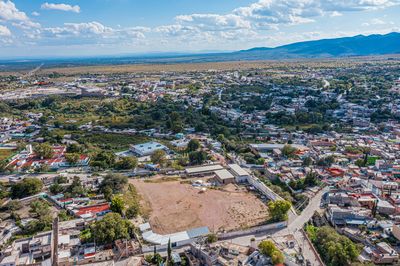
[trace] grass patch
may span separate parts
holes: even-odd
[[[148,183],[159,183],[170,182],[177,181],[181,179],[179,176],[167,176],[169,177],[165,177],[154,179],[147,179],[143,182]]]
[[[85,134],[79,142],[88,143],[92,144],[92,145],[103,149],[116,151],[121,151],[129,149],[130,145],[134,145],[146,142],[150,140],[147,136],[135,135],[120,134],[112,133],[92,133],[88,134]]]

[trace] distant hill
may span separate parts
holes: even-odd
[[[82,66],[105,65],[144,64],[196,63],[234,61],[263,60],[307,59],[330,58],[337,58],[361,56],[374,56],[396,54],[400,54],[400,33],[393,32],[385,35],[378,35],[378,34],[366,36],[362,35],[351,37],[300,42],[294,43],[273,48],[265,47],[260,47],[234,52],[226,52],[195,54],[171,53],[163,53],[143,55],[98,56],[75,58],[60,58],[34,59],[22,60],[21,58],[12,60],[0,60],[0,72],[4,71],[32,69],[39,65],[44,64],[43,68],[61,67]]]
[[[251,58],[257,57],[261,59],[280,59],[303,58],[323,58],[338,57],[365,56],[391,54],[400,54],[400,33],[393,32],[385,35],[376,34],[367,36],[359,35],[353,37],[349,37],[330,39],[326,39],[294,43],[273,48],[261,47],[244,50],[233,53],[234,56],[237,56],[250,59]]]

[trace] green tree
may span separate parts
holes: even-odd
[[[310,166],[311,165],[313,161],[312,161],[311,157],[305,157],[303,160],[303,166]]]
[[[131,219],[135,218],[139,215],[140,211],[140,207],[139,204],[134,204],[130,205],[126,211],[126,218]]]
[[[64,191],[64,187],[57,183],[52,184],[49,188],[50,192],[54,194],[58,194]]]
[[[325,261],[328,266],[343,265],[350,265],[357,260],[358,255],[358,251],[356,245],[348,238],[339,234],[332,228],[327,226],[322,227],[318,229],[314,243],[323,260]]]
[[[123,200],[121,196],[117,195],[113,197],[111,201],[110,208],[113,212],[120,213],[118,214],[123,215],[125,207],[124,201]]]
[[[82,184],[79,177],[78,176],[74,176],[73,181],[71,184],[65,191],[70,194],[70,196],[74,197],[81,196],[85,196],[87,192],[83,185]]]
[[[21,182],[11,185],[11,196],[13,199],[17,198],[21,198],[31,196],[40,192],[43,186],[43,184],[39,179],[33,178],[26,178],[21,181]]]
[[[12,200],[8,202],[6,206],[8,210],[13,211],[11,212],[18,210],[22,208],[22,205],[19,200]]]
[[[270,201],[268,204],[269,212],[271,216],[272,220],[277,221],[284,221],[288,219],[288,211],[289,211],[291,207],[291,203],[289,201],[283,200],[277,200],[275,201]]]
[[[50,207],[48,203],[43,200],[39,199],[32,202],[31,201],[29,213],[30,212],[36,217],[42,217],[50,214]]]
[[[292,146],[289,144],[285,145],[284,146],[282,149],[282,154],[287,157],[290,158],[294,157],[296,152],[297,152],[297,149]]]
[[[83,153],[84,150],[82,146],[78,144],[74,143],[73,143],[67,146],[67,153],[76,153],[80,154]]]
[[[67,153],[66,152],[65,157],[68,163],[72,164],[70,165],[75,165],[79,162],[80,158],[80,154],[76,153]]]
[[[278,249],[277,248],[273,242],[269,240],[265,240],[261,242],[260,243],[258,247],[261,253],[269,257],[271,257],[272,263],[275,265],[281,264],[284,262],[285,258],[282,252]]]
[[[106,201],[111,201],[113,196],[113,191],[111,187],[109,186],[107,186],[102,189],[103,190],[103,194]]]
[[[116,168],[123,170],[127,170],[134,169],[137,167],[138,163],[138,161],[136,157],[122,157],[116,164]]]
[[[162,165],[165,162],[166,158],[166,154],[164,150],[157,150],[150,156],[151,158],[151,160],[153,164],[158,164]]]
[[[66,210],[61,210],[58,214],[59,219],[62,223],[62,221],[67,221],[71,219],[72,218],[74,218],[68,214]]]
[[[201,151],[194,151],[189,153],[189,160],[191,164],[197,164],[199,165],[203,163],[207,158],[207,153],[205,151],[199,150]]]
[[[187,146],[187,150],[188,152],[192,152],[198,150],[200,148],[200,144],[199,140],[195,139],[191,139],[188,144]]]
[[[168,242],[167,251],[167,265],[173,265],[172,256],[172,252],[171,241],[169,238]]]
[[[206,242],[209,243],[213,243],[218,241],[218,236],[216,234],[212,233],[208,235],[207,236]]]
[[[57,176],[56,178],[55,176],[54,182],[59,184],[63,184],[68,183],[68,178],[65,176]]]
[[[100,189],[104,194],[104,192],[106,188],[107,187],[111,188],[114,194],[119,193],[121,193],[124,189],[128,182],[128,177],[125,176],[120,174],[114,174],[112,173],[105,176],[104,177],[102,182],[100,185]]]
[[[54,153],[53,149],[51,145],[47,143],[42,143],[37,145],[34,150],[38,157],[39,156],[41,158],[48,159],[53,157]]]
[[[111,168],[114,166],[116,158],[115,154],[112,152],[101,151],[91,158],[91,166],[93,167],[97,167],[102,169]]]
[[[112,212],[105,215],[103,219],[95,222],[91,227],[91,233],[96,243],[101,244],[108,244],[113,242],[119,239],[130,239],[131,231],[132,233],[133,228],[132,224],[127,220],[122,218],[120,214]]]
[[[304,184],[307,186],[316,186],[319,182],[318,177],[318,173],[314,171],[312,171],[308,173],[307,174],[304,180]]]

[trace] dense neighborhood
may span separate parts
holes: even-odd
[[[190,71],[74,74],[43,71],[27,77],[16,74],[0,76],[0,182],[1,213],[0,218],[0,266],[17,265],[333,265],[398,265],[400,249],[400,99],[400,68],[397,60],[360,59],[291,63],[272,62],[262,67],[237,70],[217,69]]]

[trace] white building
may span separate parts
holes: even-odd
[[[136,145],[132,145],[130,149],[132,152],[140,156],[147,156],[153,154],[155,151],[160,150],[168,151],[168,148],[165,146],[157,142],[149,142],[145,143]]]

